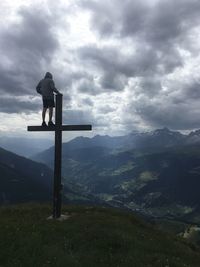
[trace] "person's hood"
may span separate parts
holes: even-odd
[[[53,77],[51,73],[50,72],[46,72],[45,77],[43,78],[48,79],[46,78],[52,79]]]

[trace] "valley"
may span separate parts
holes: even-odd
[[[63,180],[66,185],[72,185],[85,194],[90,194],[112,206],[129,209],[146,215],[155,218],[169,218],[181,220],[187,222],[200,223],[200,211],[199,213],[200,199],[199,191],[200,185],[200,152],[199,131],[193,132],[188,135],[183,135],[165,128],[150,133],[142,134],[135,133],[124,137],[119,137],[97,136],[91,139],[82,137],[74,139],[68,143],[63,144]],[[52,168],[53,160],[53,148],[51,148],[37,155],[37,160],[43,162]],[[66,198],[70,198],[65,191],[64,191]]]

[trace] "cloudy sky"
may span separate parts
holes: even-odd
[[[26,131],[26,125],[37,125],[41,123],[41,99],[35,90],[38,81],[43,78],[46,71],[52,72],[56,86],[64,95],[64,109],[63,119],[64,123],[76,124],[92,123],[94,130],[92,134],[103,134],[116,135],[125,134],[134,130],[145,131],[163,127],[183,131],[200,128],[200,8],[200,0],[101,0],[59,0],[55,1],[51,0],[1,0],[0,5],[0,89],[1,93],[0,104],[0,135],[29,135]]]

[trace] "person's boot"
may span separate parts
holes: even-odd
[[[48,126],[55,126],[55,124],[51,121],[49,121],[48,124]]]
[[[42,122],[42,127],[46,127],[47,125],[45,121]]]

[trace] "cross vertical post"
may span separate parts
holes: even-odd
[[[92,129],[92,125],[88,124],[84,125],[62,125],[62,94],[57,94],[56,97],[55,119],[55,126],[50,126],[46,127],[40,126],[28,126],[26,130],[34,132],[36,131],[40,131],[44,132],[48,131],[55,132],[55,136],[54,165],[54,174],[53,195],[53,212],[52,216],[55,220],[56,219],[61,217],[62,192],[62,186],[61,182],[62,174],[62,131],[91,131]]]
[[[61,170],[62,162],[61,164],[62,158],[62,109],[62,96],[63,95],[60,94],[56,95],[56,100],[55,119],[55,139],[54,168],[54,183],[53,202],[53,218],[59,218],[61,214],[61,207],[62,197],[61,192],[62,188],[61,183]]]

